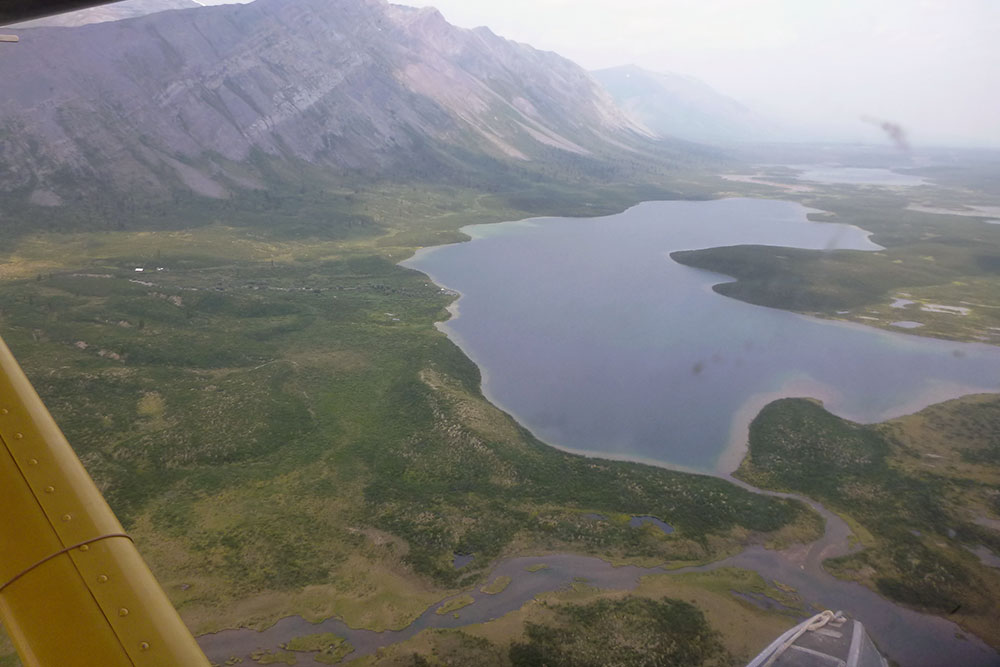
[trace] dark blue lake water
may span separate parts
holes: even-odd
[[[679,265],[668,258],[671,251],[740,244],[761,244],[822,249],[878,250],[858,227],[806,220],[809,210],[795,203],[752,199],[726,200],[647,202],[616,215],[592,219],[549,218],[467,227],[471,242],[421,250],[403,265],[428,273],[436,283],[462,293],[453,318],[441,326],[483,370],[486,397],[512,414],[544,441],[564,448],[604,456],[651,461],[704,472],[729,471],[739,463],[749,420],[770,400],[788,395],[817,397],[836,413],[865,423],[912,412],[931,403],[977,391],[1000,391],[1000,347],[952,343],[843,323],[820,320],[736,301],[713,293],[710,286],[727,277]]]

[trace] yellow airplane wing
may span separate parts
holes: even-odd
[[[125,532],[5,344],[0,339],[0,620],[6,626],[26,667],[120,666],[207,667],[208,661]]]

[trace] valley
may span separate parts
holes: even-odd
[[[706,562],[739,550],[748,539],[784,543],[818,533],[815,517],[801,504],[754,496],[720,480],[560,453],[542,444],[480,396],[478,369],[434,326],[454,298],[419,274],[396,265],[413,247],[401,246],[394,228],[375,238],[280,240],[262,230],[207,225],[186,230],[25,235],[6,257],[2,307],[5,338],[189,625],[198,634],[236,626],[263,628],[292,613],[316,620],[336,615],[352,626],[377,630],[406,627],[429,604],[480,580],[496,557],[528,550],[570,550],[630,561]],[[423,226],[433,238],[445,224],[434,206],[414,225],[418,204],[397,193],[372,199],[389,211],[403,198],[408,239]],[[669,539],[627,526],[630,514],[664,516],[677,530]],[[474,553],[477,559],[460,571],[451,566],[454,553]],[[624,518],[597,524],[582,516],[592,510]],[[453,215],[453,230],[469,219]]]
[[[8,341],[188,622],[197,634],[238,626],[262,629],[291,614],[315,621],[336,615],[351,627],[378,631],[404,628],[436,602],[487,582],[495,559],[519,554],[573,552],[648,567],[662,562],[674,568],[715,561],[743,550],[748,540],[774,548],[809,542],[821,531],[815,515],[798,503],[753,496],[720,479],[693,476],[646,465],[587,458],[550,449],[481,397],[479,370],[435,327],[457,296],[396,263],[436,239],[462,238],[457,229],[468,222],[524,217],[535,212],[497,204],[502,198],[395,188],[356,197],[360,207],[378,221],[381,234],[281,237],[266,228],[205,224],[183,230],[24,234],[4,259],[3,322]],[[787,611],[768,612],[706,592],[692,595],[763,623],[791,624]],[[454,652],[486,650],[482,642],[429,630],[405,644],[424,651],[443,642]],[[482,626],[502,658],[505,638],[524,631],[512,620]],[[662,517],[676,533],[629,528],[630,515]],[[557,600],[596,600],[607,593],[553,593]],[[451,564],[454,553],[474,554],[470,564],[456,571]],[[724,632],[720,642],[747,652],[750,646]],[[627,192],[610,190],[606,201],[628,197]],[[997,576],[978,566],[979,577]]]
[[[881,650],[899,666],[1000,665],[1000,443],[1000,189],[1000,151],[909,145],[889,120],[873,124],[882,145],[768,143],[784,129],[697,79],[629,66],[587,70],[557,53],[501,37],[487,27],[457,28],[436,11],[373,0],[267,0],[211,7],[186,0],[134,0],[14,28],[20,38],[0,58],[0,332],[179,612],[214,664],[496,665],[661,664],[739,665],[819,608],[842,609],[862,621]],[[0,667],[20,666],[9,638],[0,631]]]

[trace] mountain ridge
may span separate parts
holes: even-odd
[[[649,132],[618,109],[609,95],[580,67],[559,55],[502,39],[485,28],[466,30],[449,25],[437,10],[408,8],[377,0],[323,1],[258,0],[254,3],[185,9],[74,28],[34,28],[20,31],[21,42],[0,62],[6,93],[0,104],[0,151],[8,158],[0,169],[0,191],[40,205],[58,205],[91,192],[110,191],[164,198],[177,191],[222,199],[241,189],[262,189],[265,178],[259,159],[305,163],[336,171],[359,171],[375,176],[394,170],[434,171],[424,158],[430,153],[462,154],[471,160],[529,163],[641,153]]]

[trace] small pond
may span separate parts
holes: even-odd
[[[669,534],[674,531],[673,527],[656,517],[645,515],[638,516],[634,516],[630,518],[629,525],[634,528],[638,528],[648,524],[654,525],[665,533]]]

